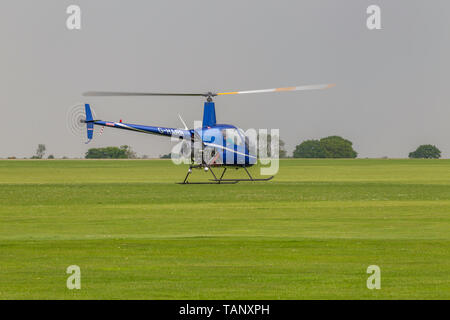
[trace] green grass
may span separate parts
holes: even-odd
[[[180,185],[173,183],[182,180],[187,167],[173,165],[170,160],[126,161],[95,161],[0,161],[0,299],[316,299],[450,299],[450,160],[364,160],[282,160],[278,174],[271,182],[228,185]],[[66,289],[66,267],[74,264],[80,266],[82,275],[82,290]],[[367,267],[374,264],[381,267],[381,290],[366,289]],[[210,176],[195,170],[192,177],[200,181]],[[231,172],[230,176],[242,176],[243,172]]]

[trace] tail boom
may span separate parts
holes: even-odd
[[[94,126],[95,125],[138,132],[150,134],[166,136],[170,137],[173,136],[178,137],[182,139],[191,139],[194,133],[193,130],[186,129],[186,130],[174,128],[161,127],[133,124],[118,122],[107,121],[97,120],[93,119],[93,115],[89,104],[85,104],[85,117],[84,123],[86,123],[88,143],[93,138]]]
[[[190,139],[192,135],[191,130],[186,130],[173,128],[150,126],[143,125],[124,123],[120,122],[98,121],[97,120],[92,122],[95,125],[103,126],[108,127],[126,130],[144,133],[158,135],[167,136],[169,137],[174,136],[179,137],[185,139]]]

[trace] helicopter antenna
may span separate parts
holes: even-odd
[[[182,118],[180,114],[178,114],[178,116],[180,120],[184,126],[184,129],[187,130],[188,130],[188,128],[186,124]]]

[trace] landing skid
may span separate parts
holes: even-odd
[[[235,184],[239,182],[240,181],[234,181],[216,180],[210,179],[211,182],[189,182],[190,181],[184,182],[178,182],[178,184]],[[218,181],[216,182],[212,182],[213,181]],[[221,181],[223,182],[220,182]]]
[[[222,182],[229,182],[233,181],[237,183],[238,182],[244,181],[251,182],[263,181],[267,181],[271,180],[274,176],[272,176],[268,178],[250,179],[208,179],[211,181]]]
[[[227,170],[227,168],[225,167],[219,179],[217,177],[214,173],[211,167],[204,166],[200,165],[195,165],[197,166],[190,166],[190,167],[186,176],[183,182],[177,183],[180,184],[235,184],[242,181],[248,182],[267,181],[271,180],[275,176],[273,176],[266,178],[256,178],[258,179],[253,178],[249,172],[246,167],[243,167],[249,177],[249,179],[223,179],[224,175]],[[209,171],[210,171],[214,178],[215,179],[209,179],[210,182],[189,182],[188,180],[189,176],[192,172],[192,168],[204,168]]]

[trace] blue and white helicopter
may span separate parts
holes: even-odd
[[[191,150],[190,166],[182,184],[191,184],[188,180],[193,168],[203,169],[212,173],[213,177],[209,182],[194,182],[215,184],[228,183],[237,183],[241,181],[266,181],[271,180],[273,176],[266,178],[253,178],[247,168],[255,164],[258,157],[250,146],[251,142],[241,129],[229,124],[217,124],[216,120],[215,105],[213,101],[213,97],[228,95],[275,92],[327,89],[334,86],[334,84],[323,84],[256,90],[213,93],[214,92],[200,93],[162,93],[94,91],[84,92],[84,96],[96,97],[139,96],[198,96],[207,98],[204,104],[203,121],[199,128],[189,129],[180,117],[185,129],[141,125],[118,122],[98,120],[94,118],[89,104],[85,104],[85,118],[78,120],[86,125],[88,142],[92,140],[95,125],[170,137],[177,137],[187,143]],[[223,179],[228,168],[244,169],[249,179]],[[212,167],[223,167],[223,171],[219,177],[213,172]],[[191,152],[197,144],[201,157],[194,158],[195,152]]]

